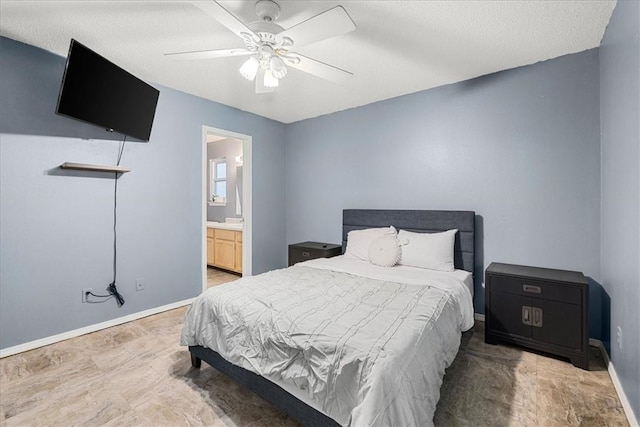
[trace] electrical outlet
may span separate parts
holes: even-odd
[[[90,292],[92,292],[92,288],[85,288],[87,289],[82,289],[82,303],[87,303],[88,301],[88,297],[87,293]]]
[[[620,326],[617,326],[617,341],[618,347],[621,351],[622,347],[622,330]]]
[[[144,290],[144,278],[137,278],[135,281],[136,291],[140,291]]]

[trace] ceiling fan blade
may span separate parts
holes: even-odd
[[[217,58],[248,55],[254,53],[244,48],[237,48],[235,49],[228,49],[210,50],[194,51],[170,53],[165,54],[165,57],[177,60],[197,60]]]
[[[268,87],[264,85],[264,78],[265,70],[263,69],[259,69],[256,75],[254,80],[255,82],[255,93],[260,94],[265,93],[269,93],[274,92],[275,88],[273,87]]]
[[[237,35],[243,39],[245,39],[245,34],[250,36],[255,40],[259,40],[259,37],[248,27],[215,0],[209,0],[205,1],[196,1],[192,3],[206,14],[213,18]]]
[[[292,56],[300,57],[300,63],[294,64],[287,61],[287,66],[289,66],[310,74],[314,75],[338,84],[343,83],[353,76],[353,73],[304,56],[297,53],[291,53]]]
[[[342,6],[337,6],[277,34],[276,39],[280,42],[285,36],[293,41],[295,47],[302,46],[343,34],[353,31],[356,27],[354,22]]]

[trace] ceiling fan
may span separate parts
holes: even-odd
[[[350,77],[352,73],[322,62],[315,60],[292,51],[294,47],[299,47],[340,35],[355,30],[355,24],[342,6],[337,6],[286,29],[275,23],[280,13],[280,6],[272,0],[258,0],[255,4],[255,12],[262,20],[245,25],[215,0],[194,2],[193,4],[237,35],[243,40],[245,48],[237,48],[169,53],[164,55],[176,59],[195,60],[239,56],[250,56],[239,69],[241,75],[247,79],[255,81],[255,93],[271,93],[287,73],[289,67],[311,74],[336,83],[342,83]]]

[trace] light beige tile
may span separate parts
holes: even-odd
[[[93,389],[82,399],[66,406],[60,413],[66,419],[74,419],[74,424],[86,426],[93,425],[98,426],[103,425],[114,418],[123,416],[131,411],[131,407],[117,391],[106,387],[101,387],[99,390]]]
[[[52,346],[58,348],[66,353],[86,357],[96,354],[103,353],[110,350],[116,350],[122,347],[122,345],[135,339],[144,336],[148,334],[144,328],[134,321],[95,332],[54,344]]]
[[[573,377],[566,375],[560,375],[553,377],[538,377],[539,400],[537,405],[537,409],[541,422],[547,424],[580,425],[617,425],[627,425],[619,400],[615,394],[605,391],[598,382],[586,381],[579,377]]]
[[[186,306],[160,314],[146,317],[139,320],[138,324],[146,330],[147,335],[164,336],[175,336],[176,332],[178,335],[181,331],[186,311],[189,306]]]
[[[0,383],[17,380],[26,377],[38,374],[45,374],[62,366],[77,363],[83,356],[82,352],[68,349],[62,342],[39,348],[12,356],[0,359]]]
[[[208,288],[233,281],[237,280],[242,276],[223,271],[215,268],[209,267],[207,270],[207,284]]]
[[[65,414],[68,406],[84,401],[91,395],[85,386],[78,387],[74,384],[68,385],[57,380],[51,381],[44,381],[39,383],[25,380],[12,384],[8,391],[3,392],[3,404],[9,400],[9,405],[5,406],[7,425],[63,425],[67,418]]]
[[[22,413],[35,409],[37,412],[42,405],[57,405],[61,407],[73,401],[79,396],[87,394],[92,384],[101,379],[102,375],[90,359],[82,359],[71,363],[64,363],[48,370],[44,373],[29,375],[14,381],[2,382],[0,386],[0,398],[5,415],[8,419]]]
[[[453,422],[458,425],[466,425],[464,420],[471,421],[477,425],[507,425],[513,422],[524,425],[527,419],[535,418],[535,404],[537,396],[535,378],[535,360],[491,360],[484,355],[480,357],[472,352],[466,352],[463,356],[458,358],[447,371],[441,391],[441,399],[438,405],[438,411],[444,411],[441,417],[436,417],[436,421],[441,421],[443,426]]]
[[[131,410],[121,415],[114,416],[109,420],[102,425],[102,427],[124,427],[122,426],[131,427],[157,427],[157,424],[150,423],[138,415],[135,410]]]
[[[168,378],[156,386],[148,396],[135,406],[136,413],[144,420],[155,425],[210,425],[220,418],[212,405],[198,393],[193,390],[187,383],[178,379]]]

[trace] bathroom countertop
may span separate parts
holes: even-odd
[[[243,231],[243,224],[241,223],[216,222],[214,222],[216,221],[208,221],[206,222],[207,228],[213,228],[238,231]]]

